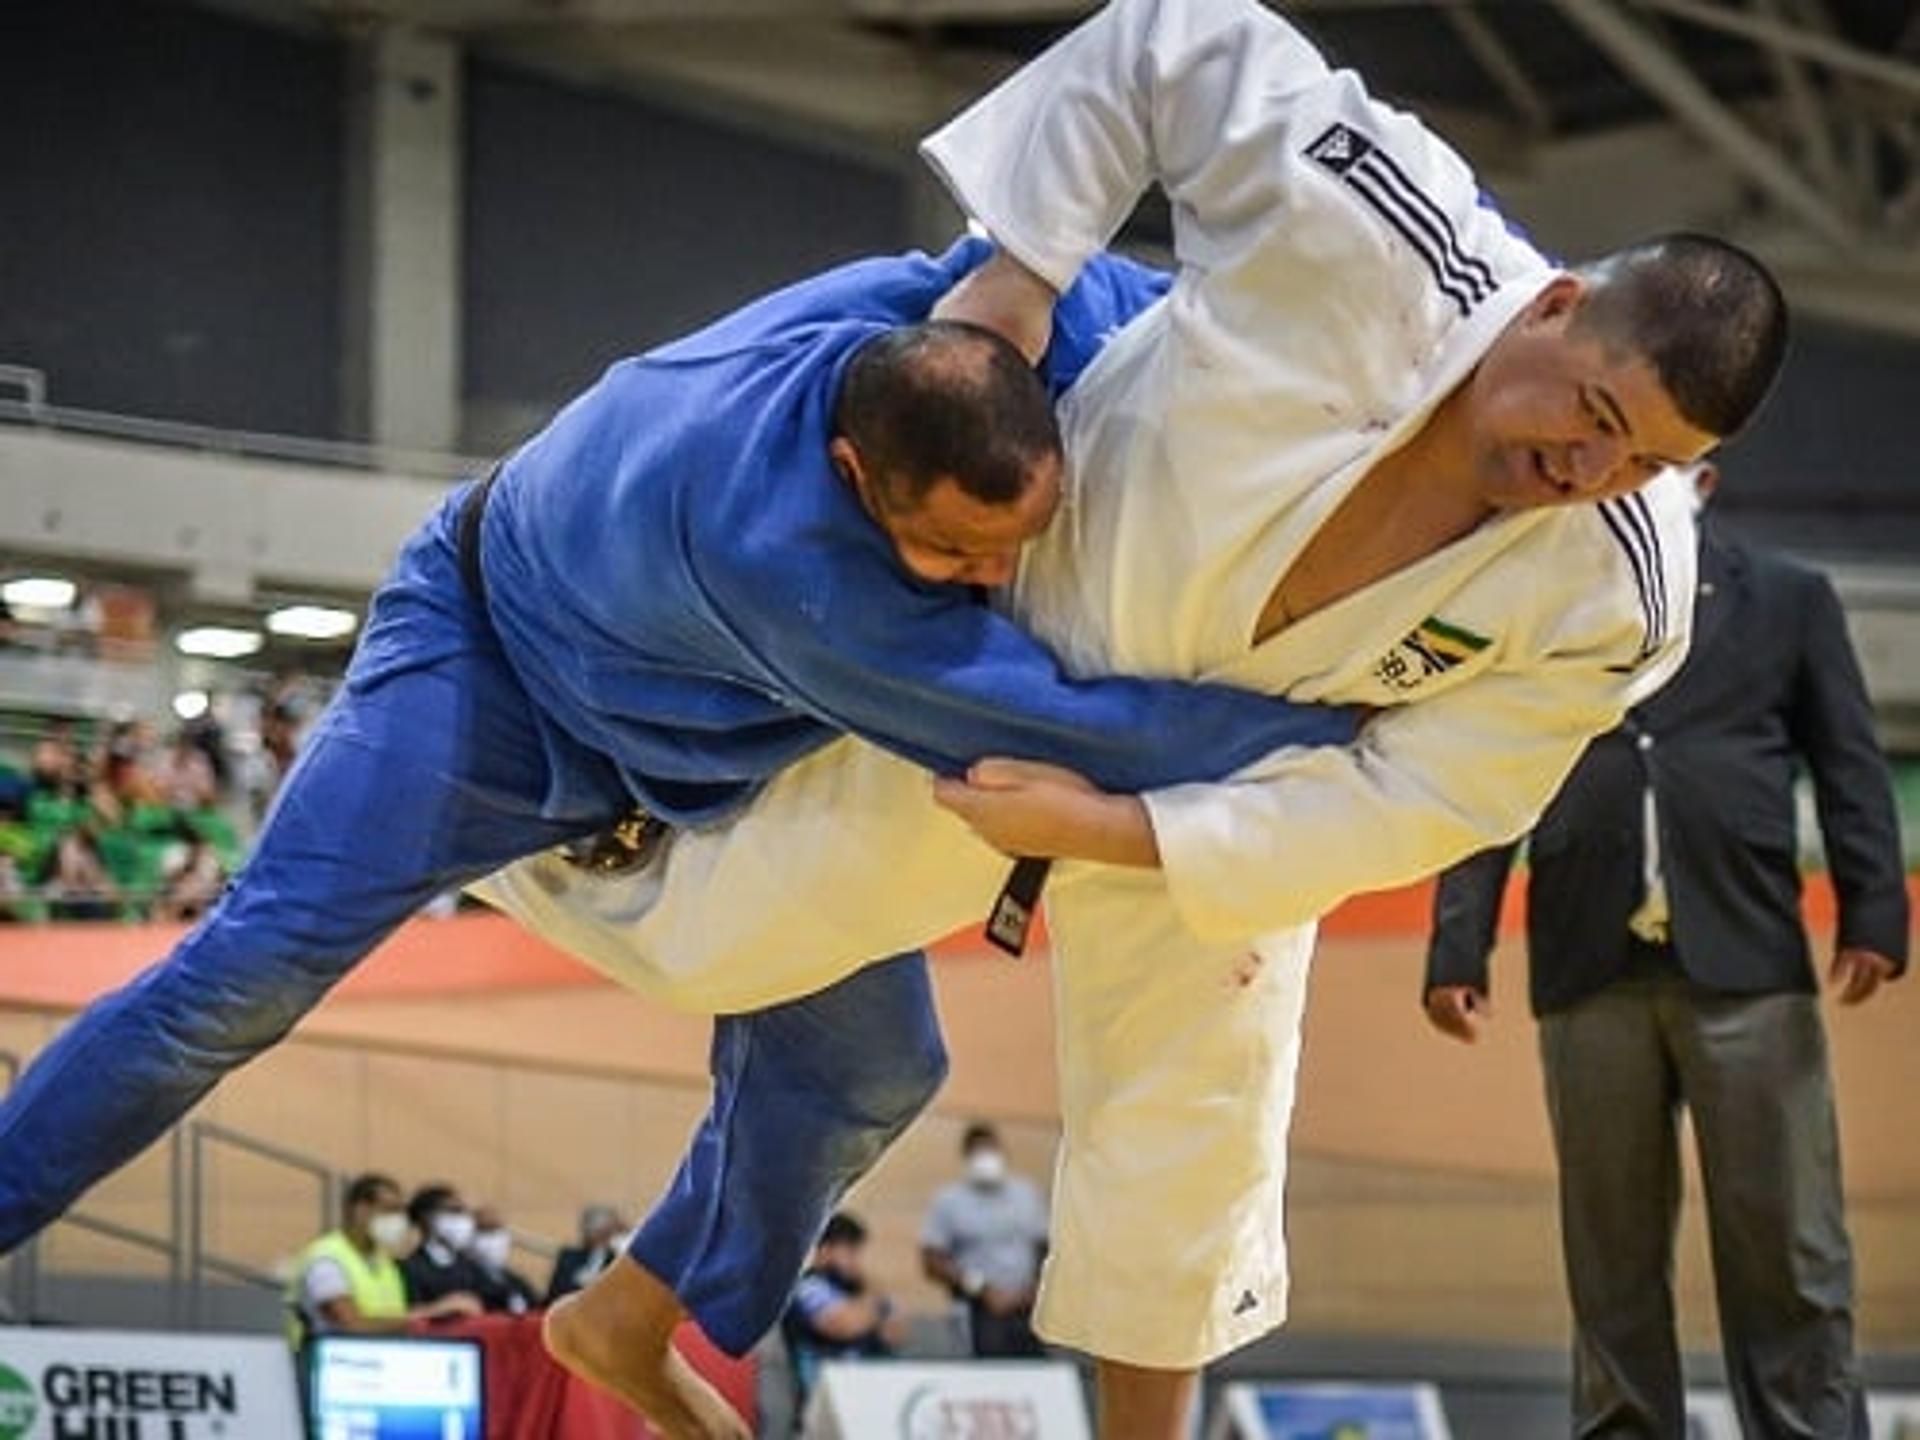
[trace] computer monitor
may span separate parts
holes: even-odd
[[[482,1440],[485,1433],[483,1354],[475,1340],[324,1335],[313,1338],[308,1348],[309,1440]]]

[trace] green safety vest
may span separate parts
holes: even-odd
[[[310,1322],[306,1308],[305,1278],[312,1265],[323,1258],[339,1264],[345,1274],[350,1288],[349,1297],[362,1316],[373,1318],[405,1318],[409,1309],[404,1277],[395,1259],[378,1250],[371,1259],[361,1252],[342,1230],[335,1230],[316,1239],[300,1254],[287,1289],[289,1341],[296,1349],[305,1341]]]

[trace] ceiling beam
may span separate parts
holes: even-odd
[[[1843,171],[1827,101],[1809,75],[1807,61],[1776,47],[1766,47],[1768,61],[1799,142],[1799,149],[1813,179],[1827,195],[1840,196],[1847,192],[1847,179]],[[1757,13],[1780,21],[1780,0],[1747,0]]]
[[[1099,6],[1091,0],[846,0],[845,9],[859,19],[911,24],[1046,22],[1073,19],[1092,13]]]
[[[508,63],[532,68],[576,84],[621,90],[755,133],[897,167],[909,165],[917,138],[988,89],[1015,66],[1015,59],[935,48],[843,23],[722,26],[688,23],[513,33],[510,42],[483,47]]]
[[[1763,46],[1817,62],[1837,72],[1858,77],[1920,100],[1920,64],[1893,56],[1880,56],[1832,36],[1790,25],[1776,19],[1734,10],[1697,0],[1633,0],[1641,8],[1659,11],[1699,26],[1738,35]]]
[[[1483,13],[1470,3],[1443,6],[1441,13],[1490,81],[1499,91],[1532,135],[1543,136],[1554,128],[1551,107],[1511,49],[1502,39]]]
[[[1782,155],[1748,127],[1746,123],[1653,34],[1625,13],[1616,0],[1553,0],[1563,15],[1623,70],[1765,192],[1786,212],[1831,244],[1847,252],[1858,247],[1859,237],[1853,222],[1790,165]],[[1691,0],[1642,0],[1663,7]]]

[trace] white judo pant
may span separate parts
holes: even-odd
[[[1201,1365],[1281,1324],[1288,1301],[1284,1203],[1286,1151],[1313,934],[1310,926],[1237,946],[1199,940],[1178,919],[1160,873],[1060,864],[1049,890],[1063,1135],[1053,1196],[1053,1227],[1035,1326],[1046,1339],[1129,1364],[1170,1369]],[[678,834],[664,863],[636,877],[592,878],[551,856],[524,862],[478,885],[475,892],[625,986],[673,1007],[711,1014],[753,1011],[825,988],[872,960],[922,946],[984,917],[1008,864],[933,802],[927,773],[858,741],[843,741],[785,772],[746,815],[723,830]]]

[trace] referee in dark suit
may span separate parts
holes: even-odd
[[[1810,771],[1839,908],[1838,945],[1829,976],[1842,1004],[1860,1003],[1905,968],[1909,920],[1900,840],[1888,768],[1872,734],[1870,706],[1833,589],[1816,571],[1703,534],[1693,653],[1674,682],[1590,747],[1530,838],[1529,971],[1560,1177],[1563,1247],[1575,1322],[1573,1432],[1577,1437],[1684,1437],[1684,1397],[1670,1282],[1680,1188],[1677,1116],[1686,1105],[1699,1141],[1727,1374],[1747,1436],[1861,1437],[1869,1433],[1852,1343],[1852,1275],[1826,1046],[1799,896],[1793,780],[1798,763]],[[1430,1021],[1444,1033],[1471,1042],[1486,1010],[1488,959],[1514,846],[1478,854],[1445,873],[1439,886],[1424,1000]]]

